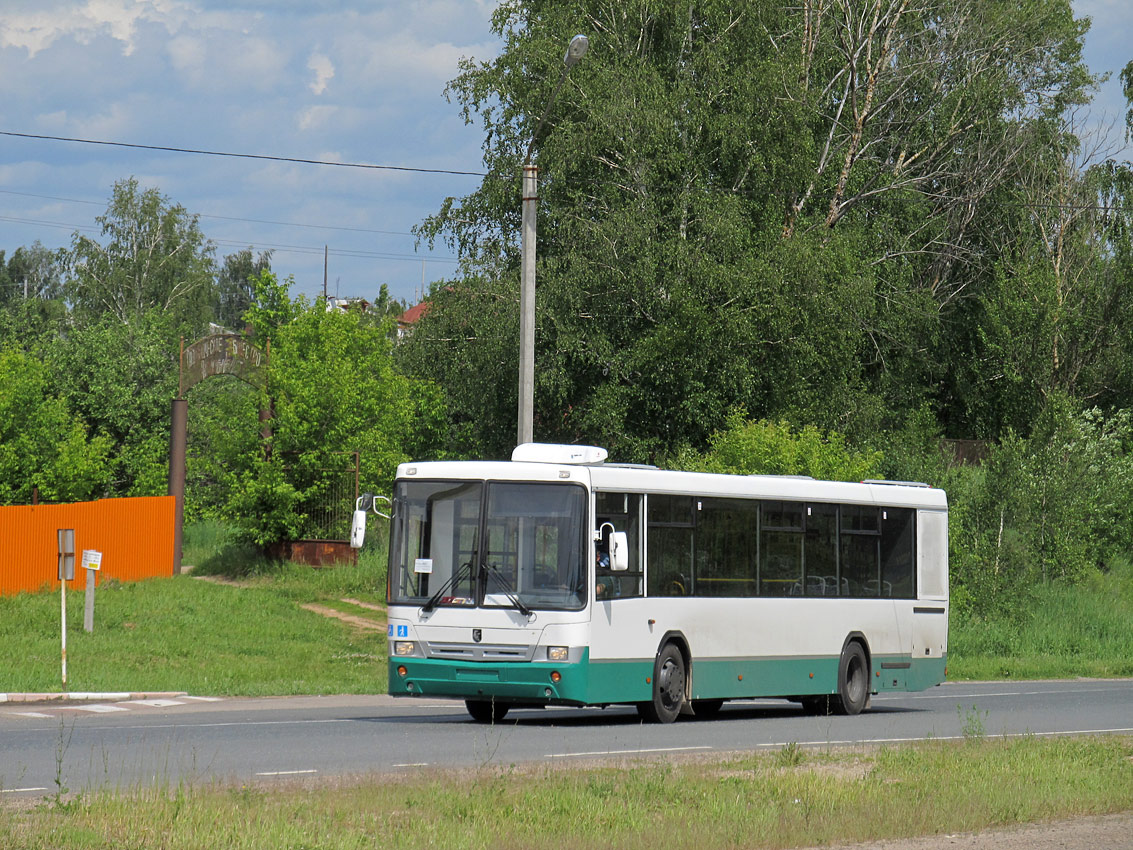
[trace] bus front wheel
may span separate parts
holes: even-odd
[[[510,705],[506,703],[493,700],[474,700],[470,699],[465,701],[467,710],[472,719],[481,723],[492,723],[502,721],[508,712]]]
[[[836,707],[841,715],[857,715],[868,706],[870,694],[869,666],[864,649],[860,643],[853,641],[845,646],[839,663],[838,692]]]
[[[655,661],[652,688],[652,700],[638,705],[639,713],[650,722],[661,723],[671,723],[678,717],[685,699],[686,671],[684,659],[679,649],[673,643],[668,643],[662,648]]]

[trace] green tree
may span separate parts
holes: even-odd
[[[161,495],[167,491],[170,414],[170,403],[178,391],[178,344],[169,340],[167,321],[157,312],[143,313],[126,325],[110,313],[69,330],[65,337],[54,342],[48,351],[57,388],[68,404],[96,433],[108,439],[112,449],[110,494],[122,496]]]
[[[69,407],[64,398],[53,393],[55,383],[48,367],[40,360],[8,347],[0,349],[0,504],[30,503],[35,487],[43,501],[62,502],[93,498],[102,494],[110,476],[110,441],[102,436],[91,437],[85,424]]]
[[[347,467],[350,452],[359,454],[361,486],[371,491],[388,492],[398,463],[409,459],[409,450],[426,450],[429,432],[437,426],[436,397],[392,369],[393,328],[391,319],[378,320],[360,311],[327,311],[322,301],[291,300],[282,286],[266,271],[257,280],[257,303],[246,316],[258,337],[271,333],[271,362],[264,407],[269,403],[274,413],[268,447],[257,446],[232,459],[228,513],[253,541],[263,546],[313,532],[317,517]]]
[[[103,238],[101,242],[76,232],[70,252],[72,274],[66,294],[79,321],[94,321],[107,314],[125,325],[155,310],[168,318],[173,335],[196,336],[204,331],[211,316],[215,274],[212,246],[200,230],[197,217],[171,202],[155,188],[141,189],[135,177],[116,182],[106,213],[97,217]]]
[[[703,447],[735,406],[774,420],[784,418],[862,436],[951,390],[948,354],[962,356],[951,324],[958,307],[976,294],[1003,241],[998,208],[1030,153],[1056,136],[1061,110],[1085,99],[1092,81],[1081,62],[1083,24],[1074,20],[1067,0],[1030,0],[1022,4],[806,2],[790,7],[767,0],[611,4],[587,0],[555,4],[514,0],[501,4],[493,20],[505,50],[488,63],[465,62],[449,89],[470,122],[478,116],[484,125],[487,177],[473,194],[449,201],[419,229],[423,239],[446,239],[465,260],[462,287],[479,287],[482,296],[441,297],[406,345],[405,362],[443,385],[457,426],[470,425],[477,451],[497,456],[508,448],[515,370],[514,349],[521,203],[516,175],[559,72],[562,46],[575,31],[589,34],[592,49],[568,78],[536,147],[540,173],[535,427],[537,439],[601,441],[626,460],[660,459],[684,446]],[[474,387],[494,400],[472,399],[466,372],[450,367],[462,349],[462,331],[489,347]],[[485,309],[498,299],[491,316],[443,313]]]
[[[254,254],[253,249],[250,247],[225,257],[219,272],[215,296],[214,313],[216,323],[233,330],[242,330],[243,315],[255,303],[256,295],[254,280],[266,271],[270,271],[271,251],[261,252],[257,258]]]
[[[61,250],[52,251],[44,246],[37,240],[32,246],[17,248],[5,265],[4,252],[0,250],[0,306],[18,301],[31,299],[48,300],[61,298],[65,252]]]

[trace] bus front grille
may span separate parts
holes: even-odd
[[[476,661],[529,661],[533,658],[535,647],[527,645],[487,644],[440,642],[427,642],[424,646],[427,656],[431,658]]]

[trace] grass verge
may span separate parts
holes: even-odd
[[[963,679],[1113,677],[1133,677],[1133,566],[1128,561],[1114,564],[1108,572],[1095,574],[1079,585],[1056,584],[1034,587],[1028,600],[1014,608],[1015,613],[996,618],[953,619],[949,639],[949,679]]]
[[[1012,740],[945,742],[863,752],[820,752],[791,749],[724,760],[640,763],[585,769],[483,770],[459,773],[359,779],[333,787],[184,787],[128,793],[104,791],[28,810],[0,812],[0,845],[13,850],[91,848],[362,848],[656,848],[660,835],[671,848],[777,848],[950,833],[1129,810],[1133,794],[1133,738],[1047,739],[1025,738]]]
[[[384,631],[365,630],[300,608],[301,603],[326,602],[340,608],[343,597],[369,601],[384,597],[384,558],[379,550],[367,551],[358,565],[321,569],[269,561],[226,542],[210,530],[211,552],[190,549],[202,565],[193,574],[131,583],[107,582],[96,590],[95,628],[90,634],[83,631],[83,590],[68,592],[68,689],[74,691],[184,691],[204,695],[268,695],[384,692],[386,685],[386,640]],[[7,656],[0,679],[0,692],[49,692],[61,690],[60,609],[58,592],[0,597],[0,642]],[[239,579],[239,586],[218,584],[197,579],[197,571]]]

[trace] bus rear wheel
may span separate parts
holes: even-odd
[[[648,721],[658,723],[670,723],[676,720],[685,700],[686,672],[684,659],[679,649],[673,643],[666,643],[655,660],[652,688],[652,700],[638,705],[639,713]]]
[[[467,710],[473,720],[482,723],[492,723],[502,721],[510,709],[510,704],[493,700],[474,700],[470,699],[465,701]]]
[[[847,644],[843,650],[839,665],[838,688],[838,695],[835,701],[835,706],[840,714],[849,715],[857,715],[868,706],[870,694],[869,667],[865,652],[861,644],[854,641]]]

